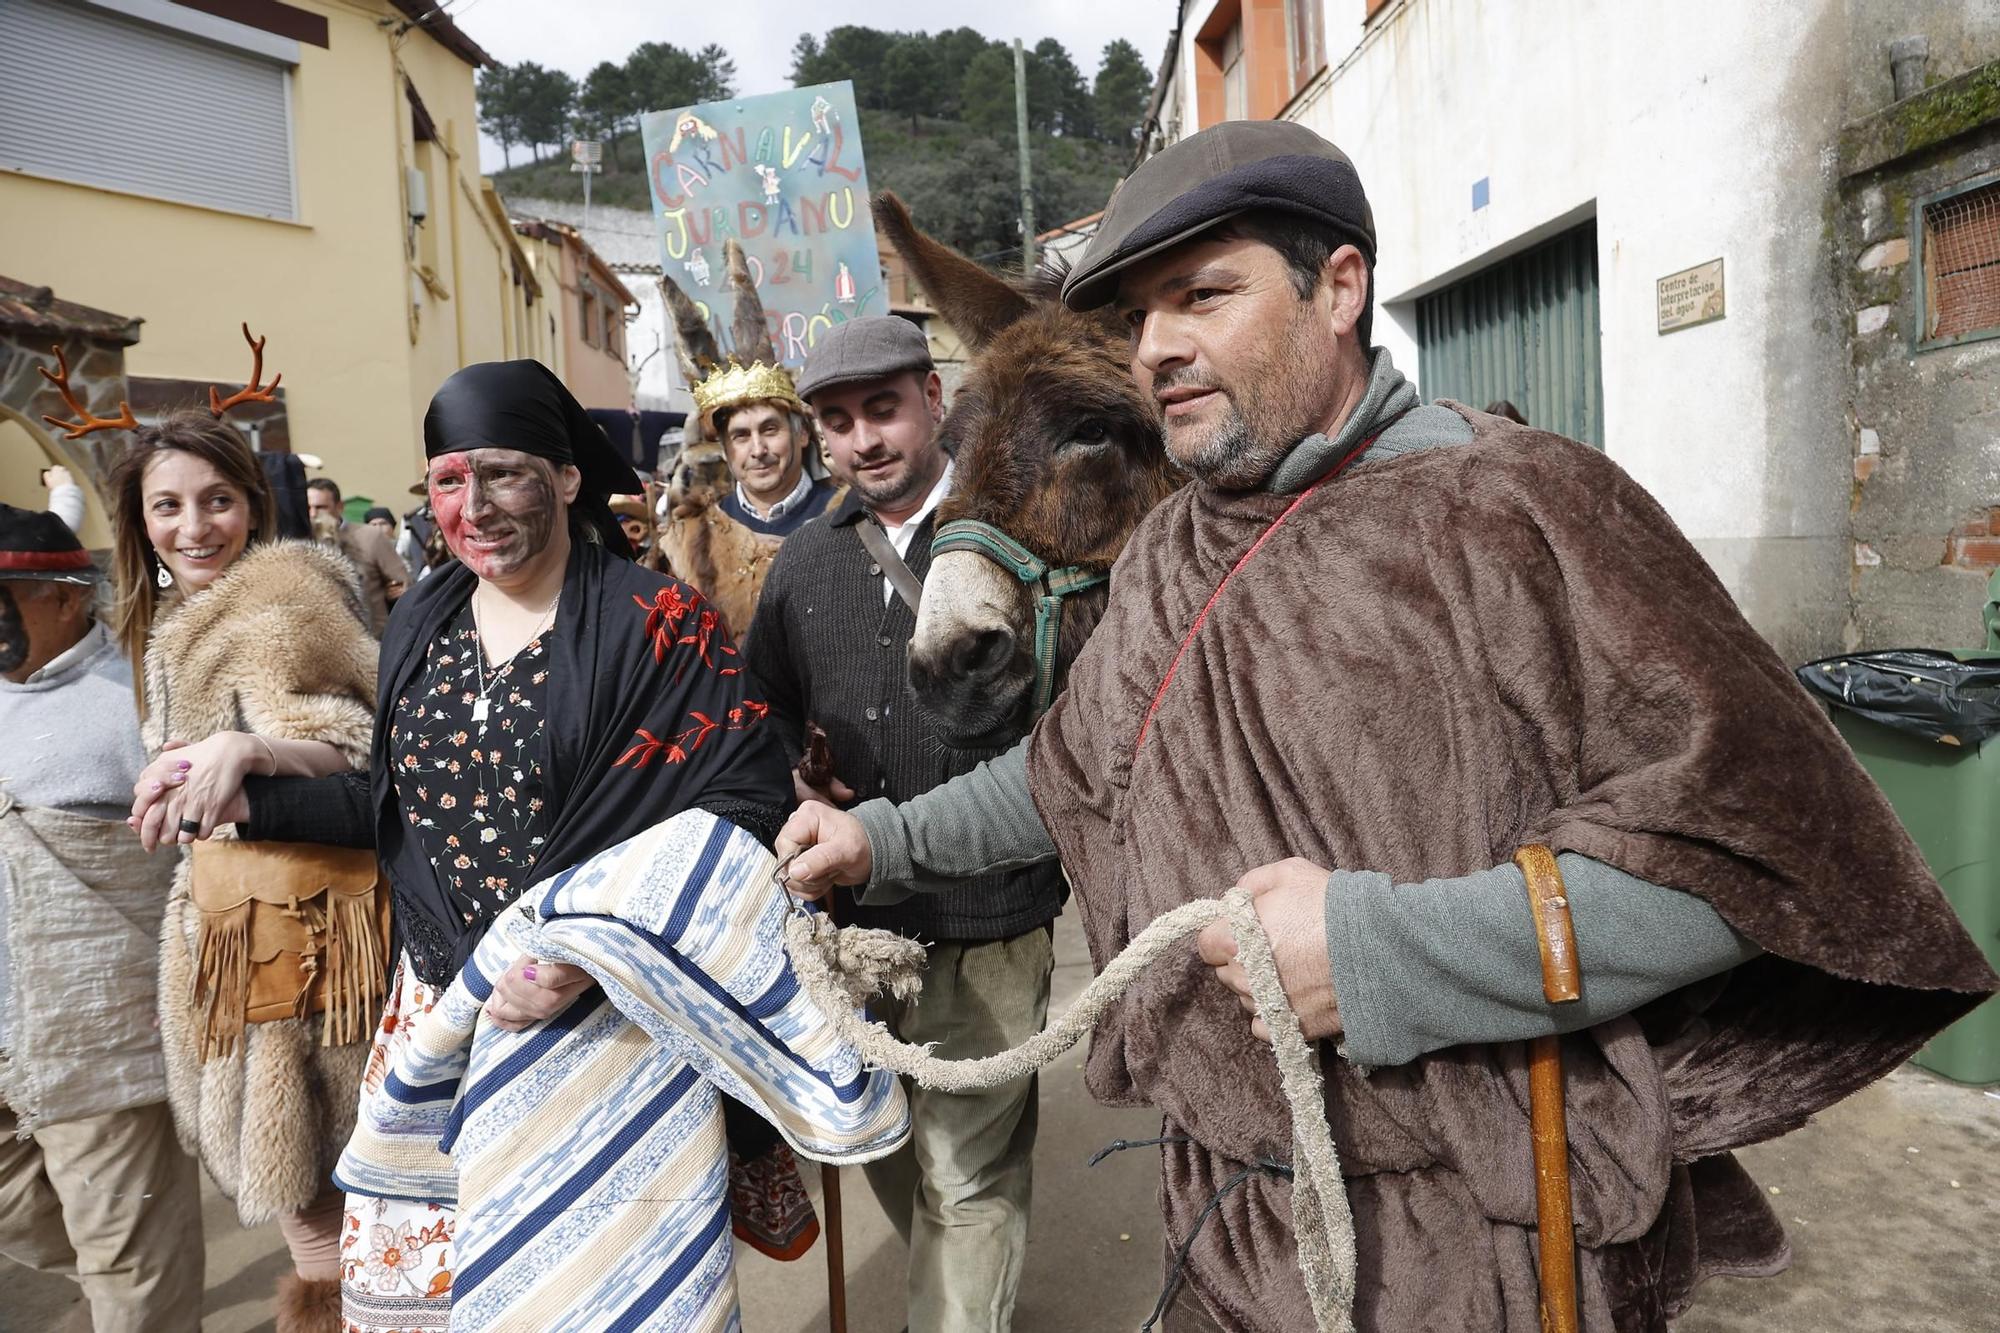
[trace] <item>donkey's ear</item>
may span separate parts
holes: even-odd
[[[977,351],[1032,308],[1029,298],[967,257],[919,232],[904,202],[892,192],[885,191],[875,195],[871,205],[877,225],[916,276],[923,290],[946,321]]]
[[[711,372],[721,360],[712,331],[697,304],[667,274],[662,273],[659,283],[664,302],[673,318],[678,359],[690,386]]]
[[[779,360],[772,343],[764,309],[749,271],[746,256],[739,242],[733,237],[725,241],[725,259],[728,284],[734,296],[731,336],[735,357],[744,364],[761,361],[776,365]]]

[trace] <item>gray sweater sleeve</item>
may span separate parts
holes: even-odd
[[[893,904],[920,892],[950,889],[953,880],[1017,868],[1057,856],[1055,846],[1041,823],[1029,793],[1025,763],[1026,739],[1013,749],[899,806],[885,799],[869,800],[852,809],[869,838],[874,872],[860,899],[867,905]]]
[[[1398,885],[1379,872],[1333,871],[1325,901],[1328,948],[1349,1058],[1362,1066],[1393,1066],[1455,1044],[1517,1040],[1584,1029],[1757,956],[1761,951],[1698,896],[1662,887],[1580,854],[1559,856],[1577,944],[1584,997],[1573,1004],[1551,1005],[1543,998],[1539,949],[1522,873],[1510,863],[1462,877]]]

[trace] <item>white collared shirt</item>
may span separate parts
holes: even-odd
[[[896,552],[906,560],[910,543],[916,530],[935,509],[950,490],[954,474],[954,461],[947,456],[945,467],[923,503],[905,522],[899,525],[882,525]],[[885,607],[893,596],[893,586],[884,574],[883,581],[883,592]]]
[[[73,645],[28,676],[22,684],[33,685],[61,674],[102,649],[108,641],[108,632],[101,622],[93,621],[88,631]]]
[[[800,478],[793,491],[772,505],[768,512],[761,512],[757,505],[748,497],[740,482],[736,486],[736,497],[741,507],[748,513],[767,523],[775,523],[802,504],[812,492],[814,479],[806,469],[802,468]]]

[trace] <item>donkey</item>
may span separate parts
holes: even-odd
[[[1103,614],[1108,592],[1104,577],[1142,518],[1182,483],[1165,451],[1156,403],[1130,378],[1130,337],[1112,314],[1071,312],[1056,299],[1062,272],[1046,270],[1018,288],[919,231],[902,200],[886,191],[872,202],[876,223],[915,275],[924,293],[975,353],[940,430],[956,456],[953,492],[939,505],[936,542],[909,656],[909,678],[920,705],[937,721],[947,745],[985,749],[1023,735]]]

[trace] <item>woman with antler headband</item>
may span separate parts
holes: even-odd
[[[245,390],[142,427],[110,480],[118,589],[111,628],[132,659],[150,764],[138,780],[131,822],[148,850],[167,842],[185,846],[162,926],[158,1011],[172,1110],[183,1145],[196,1153],[248,1226],[277,1220],[295,1265],[279,1282],[278,1327],[288,1333],[333,1329],[337,1317],[341,1199],[330,1170],[350,1130],[371,1021],[386,991],[386,903],[372,855],[329,846],[242,844],[227,823],[224,799],[248,774],[322,776],[364,765],[371,741],[376,662],[354,572],[338,553],[310,543],[277,540],[272,494],[254,453],[223,415],[242,401],[271,401],[278,381],[261,384],[261,338],[250,340],[258,366]]]

